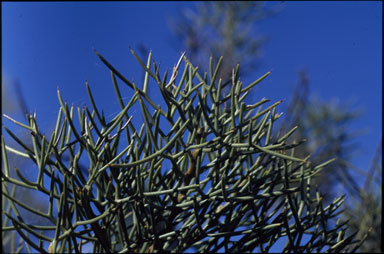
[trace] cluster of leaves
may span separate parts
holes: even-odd
[[[339,220],[330,229],[327,222],[339,214],[344,198],[340,197],[326,205],[311,183],[311,178],[333,160],[314,166],[305,158],[295,157],[295,149],[300,143],[288,143],[287,139],[298,127],[293,128],[279,138],[273,138],[273,125],[280,115],[275,110],[280,101],[263,108],[270,100],[264,99],[248,106],[244,101],[251,89],[270,74],[269,72],[245,87],[239,79],[239,65],[232,71],[231,88],[227,94],[222,93],[223,82],[218,76],[222,57],[215,67],[211,57],[208,71],[202,76],[183,54],[168,78],[167,71],[162,78],[150,52],[146,65],[131,51],[146,72],[142,89],[128,80],[97,52],[98,57],[110,70],[121,112],[108,122],[98,109],[89,85],[86,84],[93,110],[77,108],[79,123],[75,122],[74,107],[69,107],[58,92],[60,108],[55,129],[49,139],[40,132],[34,115],[28,115],[28,125],[6,117],[30,132],[33,146],[29,147],[5,126],[5,130],[24,150],[20,150],[5,145],[3,136],[1,143],[4,168],[2,176],[3,198],[9,202],[4,210],[3,231],[16,231],[31,248],[41,252],[82,252],[90,243],[93,252],[129,252],[184,251],[188,250],[217,252],[223,250],[227,252],[248,251],[269,252],[282,238],[286,241],[281,251],[308,252],[326,251],[335,252],[356,250],[354,235],[345,237],[346,223]],[[7,151],[32,160],[38,168],[37,181],[30,181],[15,167],[19,180],[11,176],[7,160]],[[49,198],[48,212],[40,211],[14,198],[11,185],[34,190]],[[150,78],[158,87],[166,106],[163,110],[147,93]],[[47,220],[52,225],[32,225],[20,210],[39,216]],[[135,127],[128,111],[139,106],[144,120],[139,128]],[[126,106],[122,99],[118,79],[129,89],[132,95]],[[184,69],[180,78],[179,71],[184,59]],[[87,164],[85,172],[81,166],[85,160]]]

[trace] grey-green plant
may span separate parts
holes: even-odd
[[[239,64],[232,70],[231,89],[227,94],[222,94],[222,79],[218,76],[222,58],[215,64],[210,58],[208,72],[201,73],[183,54],[168,77],[167,71],[161,77],[159,66],[149,53],[146,64],[131,50],[134,56],[146,72],[142,86],[128,80],[95,50],[97,56],[108,67],[121,111],[109,122],[97,106],[89,85],[86,81],[91,107],[75,108],[64,101],[59,90],[57,91],[60,104],[56,125],[50,137],[40,132],[35,114],[29,114],[27,123],[18,122],[9,116],[4,116],[20,127],[29,131],[33,146],[29,147],[6,126],[2,127],[22,148],[7,146],[2,135],[1,145],[3,161],[2,182],[3,198],[2,223],[3,237],[5,232],[16,232],[25,242],[27,250],[45,253],[82,252],[106,253],[147,252],[273,252],[277,249],[281,252],[354,252],[362,241],[354,237],[356,233],[345,237],[348,222],[338,219],[335,224],[329,225],[330,220],[339,216],[344,197],[339,197],[327,204],[310,180],[334,159],[315,165],[311,164],[309,156],[302,158],[295,156],[295,149],[301,142],[286,142],[297,128],[293,128],[276,140],[273,136],[273,126],[280,116],[276,108],[282,101],[270,104],[266,98],[252,104],[246,104],[244,100],[252,88],[268,76],[269,72],[246,86],[239,78]],[[36,191],[47,198],[48,211],[40,211],[13,197],[15,186]],[[9,168],[6,152],[30,159],[39,173],[34,181],[26,178],[18,168]],[[149,85],[157,85],[163,106],[147,93]],[[44,218],[50,225],[37,225],[29,222],[26,213]],[[140,108],[144,122],[135,127],[133,108]],[[122,97],[122,89],[127,89],[130,99],[126,104]],[[10,176],[13,169],[19,178]],[[230,108],[222,107],[229,100]]]
[[[382,212],[381,191],[381,137],[376,154],[373,156],[371,169],[360,169],[351,163],[351,159],[357,155],[359,150],[356,146],[356,137],[362,130],[351,132],[348,125],[359,117],[360,112],[353,109],[352,105],[342,104],[335,100],[324,102],[308,98],[309,81],[305,72],[299,72],[299,81],[292,97],[282,129],[287,130],[297,125],[301,127],[289,138],[294,139],[301,139],[305,136],[311,136],[310,142],[304,144],[297,150],[298,154],[312,154],[312,162],[318,162],[331,156],[338,158],[335,162],[324,168],[321,173],[315,177],[313,183],[319,186],[320,193],[325,196],[325,200],[329,200],[341,191],[345,192],[349,200],[344,205],[344,213],[341,217],[349,219],[349,228],[347,235],[358,230],[357,238],[369,233],[366,239],[359,249],[358,252],[381,253],[381,216]]]
[[[21,92],[19,82],[16,80],[4,79],[2,85],[2,113],[15,117],[22,115],[28,111],[26,104]],[[45,200],[41,200],[41,198],[29,189],[17,187],[15,184],[12,189],[13,197],[24,203],[31,205],[38,210],[45,210],[47,206]],[[16,236],[15,231],[11,232],[2,232],[2,247],[3,245],[2,253],[17,253],[23,250],[22,239]],[[35,173],[31,169],[32,161],[28,158],[23,158],[13,153],[7,152],[7,161],[10,167],[16,167],[21,170],[22,174],[29,175]],[[30,138],[30,132],[22,127],[13,131],[16,136],[23,141],[26,146],[32,147],[32,142]],[[8,146],[15,147],[16,143],[8,136],[4,135],[4,139]],[[30,216],[27,218],[31,221],[40,218],[37,216]],[[2,207],[7,206],[7,200],[2,198]],[[10,175],[13,177],[17,177],[16,172],[11,170]],[[13,89],[15,93],[11,93]],[[42,223],[46,223],[45,221],[41,221]]]
[[[334,197],[337,191],[336,186],[340,186],[350,197],[359,195],[360,189],[359,184],[352,175],[353,168],[349,162],[358,153],[358,147],[355,138],[362,132],[351,132],[349,125],[358,118],[362,113],[352,108],[352,105],[342,104],[336,97],[332,100],[324,101],[317,99],[309,94],[309,80],[306,71],[300,71],[298,82],[286,111],[285,121],[281,127],[282,131],[286,131],[299,124],[300,128],[291,138],[301,140],[305,136],[310,136],[311,140],[303,145],[300,150],[300,154],[312,154],[312,162],[319,162],[330,157],[335,157],[338,159],[334,163],[326,167],[319,176],[314,179],[319,186],[321,193],[330,198]]]
[[[343,191],[349,199],[357,200],[358,207],[353,208],[350,204],[344,207],[347,212],[346,217],[351,218],[350,222],[351,228],[360,229],[359,236],[365,234],[369,228],[374,228],[368,236],[367,240],[361,247],[359,251],[380,252],[381,246],[380,236],[381,220],[377,219],[377,214],[381,214],[381,202],[371,202],[377,200],[377,196],[373,197],[369,195],[380,192],[381,185],[376,185],[374,191],[367,195],[365,186],[359,185],[366,176],[368,169],[359,172],[357,177],[353,177],[356,173],[355,167],[350,161],[358,155],[359,150],[355,133],[350,132],[350,124],[358,120],[360,113],[354,109],[351,105],[339,103],[335,104],[330,101],[322,101],[314,100],[309,91],[310,81],[305,71],[299,71],[298,83],[296,87],[284,109],[284,119],[278,122],[274,132],[277,139],[296,126],[300,126],[296,132],[291,135],[288,141],[301,140],[309,136],[311,140],[296,148],[296,156],[305,156],[312,153],[311,161],[316,164],[333,157],[338,158],[335,162],[326,166],[313,180],[312,184],[319,186],[319,190],[326,202],[331,200],[338,195],[338,192]],[[226,61],[222,61],[221,76],[230,77],[233,62],[242,62],[242,77],[248,76],[254,71],[261,59],[262,46],[267,39],[256,31],[262,19],[269,18],[280,11],[283,6],[279,3],[248,1],[208,2],[197,2],[194,9],[191,5],[183,9],[171,28],[177,38],[176,42],[181,42],[182,48],[187,49],[188,57],[201,66],[205,66],[205,59],[211,55],[216,56],[224,55]],[[252,92],[248,97],[248,101],[252,101]],[[362,221],[371,222],[361,226]],[[230,89],[228,85],[223,90]],[[376,209],[371,209],[373,205]],[[370,209],[366,209],[368,205]]]

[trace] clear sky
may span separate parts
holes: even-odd
[[[2,2],[2,76],[9,81],[18,80],[30,111],[36,109],[39,122],[48,126],[54,124],[59,107],[56,90],[58,86],[62,94],[69,104],[80,105],[89,103],[85,87],[85,79],[90,84],[100,107],[112,118],[119,108],[116,102],[109,71],[91,50],[96,49],[128,78],[139,82],[142,78],[142,72],[138,64],[129,51],[129,46],[136,50],[140,42],[152,50],[155,60],[161,62],[162,70],[169,69],[176,63],[182,50],[174,47],[176,39],[170,31],[167,21],[185,7],[194,6],[192,2]],[[382,129],[382,1],[358,1],[294,2],[271,2],[281,5],[282,9],[278,14],[261,22],[254,32],[267,36],[269,40],[264,49],[263,64],[248,79],[254,79],[272,69],[272,74],[258,87],[257,94],[274,100],[289,99],[296,84],[298,70],[303,69],[308,71],[312,93],[324,100],[338,98],[341,103],[351,101],[356,109],[362,109],[364,114],[350,129],[355,130],[362,128],[366,130],[365,134],[358,139],[362,148],[361,152],[354,162],[358,167],[367,168],[376,148]]]
[[[81,106],[89,102],[85,86],[85,79],[90,84],[97,103],[111,119],[120,108],[116,101],[109,71],[93,52],[93,47],[128,78],[140,82],[142,78],[142,70],[129,51],[129,45],[134,51],[141,42],[152,50],[155,60],[161,62],[163,72],[167,66],[170,70],[179,58],[182,50],[174,47],[175,38],[170,31],[167,21],[185,7],[194,5],[194,2],[2,2],[2,76],[12,84],[15,79],[19,81],[28,106],[30,110],[36,109],[38,121],[42,125],[51,126],[55,123],[59,105],[56,91],[58,86],[67,103]],[[287,1],[282,3],[272,2],[281,5],[282,9],[278,14],[261,22],[255,32],[268,36],[269,40],[264,49],[263,63],[248,80],[255,79],[272,69],[272,74],[258,86],[257,94],[275,101],[282,99],[289,99],[297,83],[297,71],[301,69],[308,71],[312,93],[323,100],[337,99],[342,103],[352,100],[354,108],[363,110],[364,114],[351,126],[351,130],[366,129],[365,133],[357,139],[362,148],[352,163],[361,168],[368,169],[382,133],[382,1],[355,1],[295,2]],[[3,118],[3,122],[8,126],[13,125]],[[16,119],[24,120],[20,114]]]

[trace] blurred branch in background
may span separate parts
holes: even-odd
[[[358,146],[355,142],[356,136],[361,133],[351,133],[349,127],[352,122],[356,121],[361,113],[352,109],[351,105],[341,104],[337,100],[321,101],[310,96],[309,89],[309,79],[306,71],[298,71],[298,83],[293,93],[285,115],[285,121],[281,127],[280,133],[284,133],[298,125],[298,131],[290,138],[296,140],[302,140],[306,137],[310,137],[310,142],[298,148],[295,152],[299,156],[311,154],[315,164],[333,157],[337,158],[336,162],[328,165],[320,176],[315,179],[315,183],[328,201],[335,197],[338,191],[337,187],[342,187],[347,196],[356,200],[358,205],[352,207],[346,206],[346,216],[351,218],[351,224],[355,224],[361,235],[365,233],[368,227],[372,227],[375,233],[370,235],[365,243],[359,250],[363,251],[368,250],[374,252],[381,251],[381,231],[377,229],[381,227],[381,195],[373,195],[380,192],[381,182],[376,184],[375,188],[369,191],[367,186],[373,186],[373,172],[380,174],[377,170],[379,164],[373,165],[366,179],[366,184],[362,188],[352,175],[353,166],[349,162],[358,150]],[[222,72],[218,74],[224,81],[229,79],[233,67],[229,63],[241,62],[242,66],[241,74],[249,73],[259,66],[261,59],[262,48],[267,41],[265,36],[255,32],[260,21],[281,11],[281,5],[277,4],[266,8],[266,2],[254,2],[198,2],[195,8],[184,9],[178,18],[171,23],[171,28],[181,44],[180,46],[195,63],[201,66],[211,56],[216,62],[220,56],[224,56]],[[361,216],[365,216],[366,227],[361,227]],[[375,208],[367,212],[368,207]],[[375,164],[379,160],[375,159]]]
[[[241,63],[241,68],[238,73],[243,78],[250,74],[254,73],[261,63],[262,55],[262,48],[267,41],[267,37],[255,32],[260,22],[268,17],[275,15],[281,10],[281,4],[275,4],[267,6],[265,2],[253,1],[207,1],[205,2],[197,2],[194,8],[187,8],[182,10],[179,16],[169,22],[170,27],[176,37],[179,44],[175,46],[185,52],[189,59],[202,69],[208,70],[207,61],[211,56],[215,63],[222,55],[221,67],[217,75],[217,77],[222,79],[223,87],[220,95],[227,94],[231,88],[230,83],[232,72],[235,63]],[[224,108],[230,108],[229,101],[224,104]]]
[[[310,141],[302,146],[301,150],[296,151],[300,154],[312,154],[312,160],[319,162],[326,158],[337,157],[336,162],[326,167],[322,174],[315,181],[321,191],[329,200],[333,198],[335,189],[334,186],[341,184],[349,194],[355,195],[359,195],[359,187],[352,176],[350,171],[345,162],[350,161],[355,152],[358,150],[358,145],[354,143],[354,139],[359,133],[350,133],[349,128],[350,123],[357,119],[361,113],[351,110],[352,106],[347,104],[343,105],[336,98],[329,101],[322,101],[308,95],[309,84],[309,80],[305,71],[300,71],[298,83],[289,104],[285,121],[282,127],[282,132],[292,129],[296,124],[300,127],[296,133],[290,137],[294,140],[301,140],[307,137],[311,137]]]
[[[264,2],[254,1],[229,2],[211,1],[206,2],[198,2],[195,9],[190,8],[183,10],[178,18],[170,22],[170,26],[181,45],[176,45],[184,50],[187,49],[187,55],[191,60],[204,69],[209,69],[204,64],[211,55],[216,62],[223,55],[222,69],[218,76],[225,80],[230,79],[233,67],[232,64],[241,62],[241,66],[240,75],[244,75],[257,68],[261,60],[262,52],[262,47],[267,41],[266,37],[255,33],[258,23],[262,20],[268,17],[276,14],[279,10],[278,5],[274,5],[268,8],[266,7]]]
[[[382,253],[382,229],[381,225],[382,221],[381,219],[382,215],[382,192],[381,194],[382,186],[382,140],[380,140],[375,154],[372,160],[371,167],[368,173],[364,171],[360,174],[364,176],[364,172],[366,176],[364,186],[360,190],[360,197],[354,197],[351,201],[346,203],[345,214],[345,218],[351,218],[349,232],[354,232],[357,228],[359,231],[357,237],[362,238],[362,232],[369,232],[368,237],[360,249],[361,252],[366,253]]]
[[[352,158],[358,156],[359,148],[355,140],[358,135],[362,135],[362,130],[351,132],[350,125],[360,117],[360,112],[352,109],[351,104],[342,104],[337,100],[332,100],[328,103],[313,98],[307,100],[309,81],[304,72],[299,72],[299,80],[289,105],[286,120],[282,128],[282,132],[290,129],[297,123],[300,127],[291,138],[299,140],[310,136],[310,141],[297,150],[298,154],[312,154],[312,161],[317,163],[326,158],[334,157],[338,159],[332,164],[325,167],[321,174],[313,180],[318,185],[321,193],[329,202],[340,190],[348,195],[344,215],[345,219],[350,219],[349,233],[359,231],[358,238],[362,238],[364,233],[369,232],[367,239],[360,248],[360,252],[381,253],[381,224],[382,204],[381,200],[382,178],[381,156],[382,150],[382,143],[381,138],[372,160],[370,169],[359,169],[351,163]],[[362,179],[357,183],[356,179]]]

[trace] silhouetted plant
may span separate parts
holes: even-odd
[[[323,199],[310,180],[334,159],[312,166],[308,157],[300,158],[295,155],[295,149],[301,142],[288,144],[287,140],[297,127],[274,139],[272,127],[280,115],[275,111],[282,100],[265,107],[270,100],[264,99],[250,105],[243,103],[250,89],[267,77],[269,72],[245,87],[238,76],[239,65],[232,71],[231,88],[227,94],[222,94],[222,80],[218,78],[222,57],[215,67],[211,57],[208,73],[200,74],[183,54],[168,79],[167,71],[161,78],[158,66],[150,53],[146,64],[131,50],[133,54],[146,72],[142,88],[128,80],[96,51],[97,55],[110,70],[121,111],[109,123],[97,107],[88,82],[86,86],[92,107],[77,108],[78,121],[75,121],[74,106],[69,108],[58,90],[60,105],[56,126],[50,138],[39,131],[35,114],[29,116],[27,125],[6,116],[9,120],[31,132],[33,147],[28,147],[4,125],[4,130],[22,146],[22,151],[5,145],[3,137],[1,143],[4,169],[2,176],[3,198],[9,202],[3,211],[3,231],[16,231],[25,241],[28,247],[40,252],[81,252],[91,243],[92,252],[156,252],[160,251],[237,252],[269,252],[278,247],[284,252],[354,252],[361,241],[353,239],[355,234],[345,237],[346,222],[338,221],[330,228],[327,221],[338,216],[344,197],[339,197],[328,205],[323,204]],[[19,180],[10,175],[6,151],[31,159],[37,165],[38,173],[36,181],[27,180],[15,167]],[[9,188],[14,185],[37,191],[46,196],[49,204],[47,212],[39,211],[14,198]],[[51,225],[35,225],[28,222],[27,217],[20,214],[22,209],[46,219]],[[159,87],[163,108],[147,93],[150,80]],[[145,123],[134,126],[129,110],[139,106]],[[117,79],[130,89],[131,99],[124,105]],[[229,100],[230,108],[222,107]],[[46,232],[55,232],[51,237]]]

